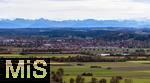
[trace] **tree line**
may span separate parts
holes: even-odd
[[[109,82],[109,80],[104,78],[102,79],[98,79],[94,77],[91,78],[89,82],[86,82],[84,76],[80,75],[78,75],[74,78],[70,78],[69,81],[69,83],[121,83],[122,80],[123,82],[124,83],[133,83],[133,80],[131,79],[123,79],[123,77],[121,76],[113,76],[110,80]],[[68,83],[64,80],[63,79],[64,73],[64,69],[60,68],[58,69],[54,72],[53,70],[51,73],[51,78],[53,82],[60,83]]]

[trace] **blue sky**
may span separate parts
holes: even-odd
[[[32,19],[44,18],[53,20],[57,20],[76,19],[100,19],[104,20],[111,19],[150,19],[150,0],[0,0],[0,18],[11,19],[19,18]]]

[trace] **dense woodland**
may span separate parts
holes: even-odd
[[[66,38],[70,37],[77,38],[75,37],[80,38],[90,38],[88,37],[96,39],[113,40],[126,40],[130,39],[139,40],[143,41],[148,40],[150,39],[150,29],[148,28],[117,28],[109,27],[111,28],[76,28],[78,29],[74,28],[28,28],[18,29],[20,28],[14,29],[0,29],[0,36],[6,37],[10,37],[15,38],[19,37],[22,38],[20,37],[31,38],[35,37],[44,38],[58,38],[56,37]]]

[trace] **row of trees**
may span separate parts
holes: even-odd
[[[123,62],[128,60],[125,58],[105,58],[94,56],[70,56],[66,58],[62,57],[54,57],[50,58],[52,62],[53,61],[64,62]]]
[[[82,76],[79,75],[75,78],[77,79],[70,78],[70,83],[86,83],[85,80]],[[110,79],[110,83],[121,83],[121,80],[124,79],[120,76],[115,76]],[[91,81],[87,83],[108,83],[106,79],[102,79],[98,80],[97,78],[91,78]],[[124,83],[132,83],[134,82],[130,79],[126,79],[125,78]]]
[[[105,57],[97,56],[92,56],[88,55],[84,56],[79,55],[77,56],[70,56],[66,58],[67,57],[63,58],[65,57],[54,57],[50,58],[51,60],[51,61],[66,62],[123,62],[131,60],[150,60],[150,56],[123,56],[121,59],[120,56],[109,56]]]
[[[75,78],[70,78],[69,83],[108,83],[108,79],[99,79],[92,77],[90,81],[89,82],[85,82],[85,77],[84,79],[83,75],[79,75]],[[53,70],[51,73],[51,78],[54,82],[59,83],[65,83],[67,82],[63,81],[64,70],[61,68],[60,68],[54,72]],[[133,83],[133,80],[131,79],[125,79],[123,80],[123,77],[119,76],[114,76],[110,79],[109,83],[121,83],[121,81],[125,81],[123,82],[125,83]]]

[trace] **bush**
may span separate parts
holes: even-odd
[[[22,52],[18,54],[22,55],[26,55],[26,53]]]
[[[107,70],[111,70],[112,68],[111,67],[107,67]]]
[[[100,66],[90,66],[90,68],[103,68]]]
[[[98,82],[101,83],[107,83],[107,80],[106,79],[102,79]]]
[[[120,80],[124,79],[121,77],[123,76],[113,76],[111,80],[110,79],[110,83],[120,83]]]
[[[77,66],[84,66],[84,64],[77,64]]]
[[[93,74],[91,73],[83,73],[82,76],[93,76]]]

